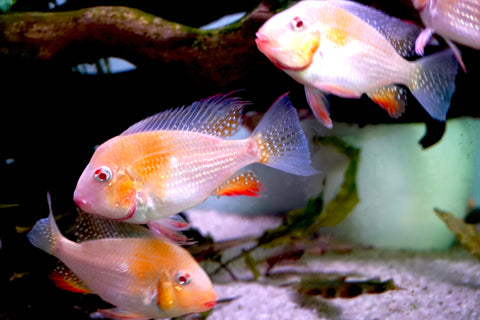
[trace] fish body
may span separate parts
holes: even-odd
[[[464,68],[460,53],[456,48],[451,41],[479,50],[480,48],[480,2],[477,0],[413,0],[414,7],[419,11],[421,19],[426,28],[422,32],[418,37],[416,43],[416,53],[423,55],[425,45],[434,33],[443,37],[456,53],[457,57]]]
[[[84,241],[79,243],[69,240],[60,233],[51,212],[48,218],[38,221],[27,237],[33,245],[60,259],[68,267],[51,275],[59,287],[75,292],[94,293],[117,308],[99,311],[105,316],[116,318],[143,319],[174,317],[189,313],[206,311],[215,305],[216,296],[211,281],[205,272],[185,249],[168,241],[155,238],[151,233],[142,232],[141,229],[148,230],[140,226],[134,226],[141,231],[132,235],[132,228],[127,238],[112,237],[100,239]],[[89,215],[98,230],[102,233],[113,231],[112,228],[122,222],[105,223],[105,220]],[[91,225],[86,230],[92,230]]]
[[[300,127],[297,113],[285,95],[279,98],[266,114],[250,137],[238,140],[226,139],[239,128],[242,108],[245,103],[227,95],[217,95],[193,104],[189,107],[166,111],[146,119],[132,126],[121,135],[113,138],[98,147],[78,181],[74,196],[74,200],[80,208],[87,212],[111,219],[119,219],[134,223],[147,223],[173,215],[201,203],[210,195],[243,195],[256,196],[262,187],[260,181],[251,173],[235,173],[250,163],[259,162],[294,174],[309,175],[317,172],[311,167],[307,141]]]
[[[414,42],[421,29],[414,25],[389,16],[379,11],[351,1],[333,0],[314,1],[304,0],[272,17],[258,30],[256,42],[259,49],[278,67],[283,70],[298,82],[304,85],[308,102],[315,116],[328,127],[332,127],[325,94],[328,93],[347,98],[357,98],[366,93],[371,99],[382,107],[393,117],[398,117],[403,113],[406,103],[406,92],[400,85],[407,86],[431,116],[439,120],[445,120],[446,116],[455,87],[454,83],[458,66],[450,50],[442,52],[413,62],[406,59],[414,54]]]

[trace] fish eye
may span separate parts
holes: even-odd
[[[112,173],[111,169],[105,166],[102,166],[95,170],[94,175],[95,180],[99,181],[100,182],[106,182],[110,181],[112,177]]]
[[[178,284],[182,285],[186,285],[190,283],[191,281],[191,276],[188,272],[180,271],[175,275],[175,279]]]
[[[291,22],[291,26],[293,30],[298,31],[303,30],[305,26],[305,24],[301,18],[297,16],[298,17],[294,17]]]

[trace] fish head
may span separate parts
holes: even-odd
[[[206,273],[191,256],[188,258],[192,260],[187,266],[183,263],[176,263],[174,268],[168,272],[168,279],[160,279],[158,287],[157,304],[163,311],[171,315],[193,313],[207,311],[215,306],[217,297],[210,279]]]
[[[315,21],[307,7],[298,5],[290,8],[275,15],[265,22],[263,26],[257,31],[255,40],[258,48],[274,65],[283,70],[291,70],[298,71],[303,70],[309,67],[318,48],[320,43],[320,34],[315,25]]]
[[[74,194],[74,200],[78,207],[84,211],[107,219],[124,220],[131,218],[134,214],[136,209],[136,196],[135,181],[127,169],[116,165],[114,161],[102,155],[101,145],[96,151],[89,164],[87,165],[79,179]]]

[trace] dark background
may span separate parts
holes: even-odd
[[[257,73],[248,75],[222,87],[211,87],[194,78],[184,77],[181,68],[172,71],[165,66],[153,64],[131,72],[116,74],[84,75],[72,71],[73,66],[48,61],[0,60],[0,140],[0,175],[1,181],[0,204],[18,204],[19,206],[0,209],[0,289],[3,297],[0,301],[0,319],[31,319],[35,317],[79,319],[89,319],[88,314],[104,304],[97,296],[75,294],[56,289],[47,277],[57,261],[29,244],[23,227],[30,227],[39,219],[48,215],[46,192],[51,191],[54,211],[57,215],[75,211],[72,195],[78,178],[93,153],[93,147],[120,133],[136,121],[167,108],[178,107],[220,92],[243,89],[238,95],[255,103],[248,108],[265,111],[278,96],[288,91],[296,108],[308,108],[304,96],[303,87],[275,67],[260,53],[252,58],[257,63],[260,58],[264,63]],[[66,4],[54,10],[69,10],[98,5],[121,5],[134,7],[170,20],[196,27],[210,22],[228,13],[252,10],[260,0],[224,1],[89,1],[69,0]],[[406,114],[399,119],[392,119],[380,108],[367,98],[352,100],[330,97],[332,120],[361,124],[378,123],[427,122],[430,138],[434,142],[442,137],[443,125],[431,119],[410,94]],[[467,115],[480,117],[478,98],[479,52],[460,46],[468,72],[459,71],[456,90],[448,118]],[[405,1],[387,0],[383,1],[364,1],[402,19],[418,21],[418,16]],[[48,11],[48,1],[19,0],[11,11]],[[6,159],[14,159],[13,163],[7,164]]]

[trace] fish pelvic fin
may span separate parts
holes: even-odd
[[[147,224],[150,230],[157,238],[162,239],[173,242],[180,245],[191,245],[196,243],[181,232],[190,229],[190,223],[178,215],[175,215],[169,217],[160,219],[153,221],[148,222]]]
[[[427,56],[416,61],[416,66],[415,70],[410,77],[408,86],[412,93],[419,102],[432,118],[441,121],[445,121],[450,104],[451,99],[455,90],[455,80],[458,69],[458,64],[454,54],[449,48],[440,52]]]
[[[56,287],[65,290],[78,293],[91,293],[91,290],[85,285],[83,281],[79,279],[75,273],[70,270],[67,266],[62,264],[55,268],[49,276],[50,279],[54,281]]]
[[[301,127],[297,112],[291,103],[287,93],[278,98],[264,116],[252,135],[256,142],[258,147],[258,152],[259,162],[271,167],[290,173],[298,175],[307,176],[319,173],[311,165],[310,154],[307,139]]]
[[[407,94],[405,89],[399,86],[395,85],[390,85],[378,89],[372,92],[367,93],[370,99],[387,111],[391,118],[397,118],[401,116],[405,110],[407,99]]]
[[[260,180],[257,178],[253,172],[242,172],[231,177],[221,186],[215,191],[215,194],[221,196],[239,196],[241,195],[258,197],[260,191],[264,190],[264,187]]]
[[[315,117],[326,127],[330,129],[333,127],[333,124],[329,114],[329,104],[326,96],[321,90],[314,88],[305,87],[305,92],[308,103]]]
[[[59,230],[52,212],[50,195],[47,193],[47,198],[50,212],[48,217],[37,221],[32,230],[27,234],[27,238],[28,238],[32,245],[54,256],[57,242],[62,236]]]

